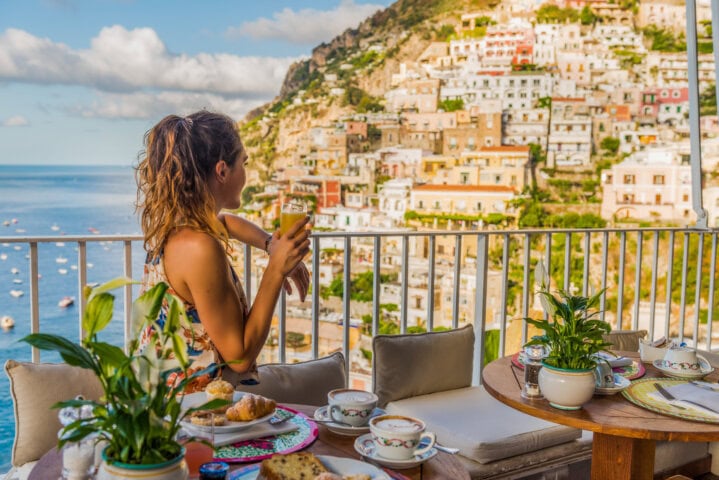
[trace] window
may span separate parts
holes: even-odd
[[[680,93],[679,90],[674,90],[672,93],[672,97],[674,98],[678,98],[680,97]]]
[[[440,203],[440,201],[435,201],[434,206],[435,209],[439,209],[441,208]]]
[[[665,183],[665,179],[664,175],[654,175],[653,178],[653,184],[658,185],[664,185]]]
[[[424,208],[423,201],[421,200],[419,200],[418,204],[418,208],[420,209]]]
[[[634,195],[632,194],[623,194],[622,197],[622,203],[633,203],[634,201]]]
[[[624,184],[636,184],[635,175],[624,175]]]
[[[613,176],[612,175],[608,175],[607,174],[605,183],[608,184],[612,184],[613,178]]]
[[[688,202],[689,200],[689,195],[685,193],[685,194],[682,195],[682,201],[684,202]]]
[[[496,174],[498,175],[495,175],[495,184],[500,184],[502,179],[502,176],[500,174]]]
[[[482,210],[482,204],[481,202],[477,202],[476,205],[476,210],[477,212],[481,212]],[[719,198],[717,201],[718,205],[719,203]]]
[[[662,198],[661,194],[656,194],[655,197],[655,203],[656,205],[660,205],[662,202]]]
[[[465,185],[467,185],[469,180],[469,173],[465,172],[461,172],[460,175],[460,184]]]

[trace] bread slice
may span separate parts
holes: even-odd
[[[267,480],[311,480],[320,474],[328,471],[325,467],[315,455],[309,452],[297,452],[288,454],[275,454],[271,458],[263,460],[260,467],[260,478]]]

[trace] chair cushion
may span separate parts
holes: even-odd
[[[50,406],[60,401],[69,400],[80,394],[89,399],[99,400],[103,393],[102,386],[92,371],[64,364],[38,364],[8,360],[5,364],[5,370],[9,378],[15,418],[15,434],[12,453],[12,465],[19,466],[38,459],[57,444],[57,434],[61,426],[58,417],[58,411]]]
[[[346,373],[344,356],[339,351],[326,357],[292,364],[266,364],[258,367],[260,383],[256,385],[235,384],[232,379],[233,372],[226,368],[223,374],[223,378],[236,385],[237,390],[259,394],[273,399],[279,403],[296,403],[320,406],[327,404],[327,393],[334,389],[346,387]]]
[[[647,336],[647,330],[619,330],[617,331],[613,331],[608,334],[603,335],[604,342],[605,341],[612,344],[611,350],[638,352],[639,350],[639,341]]]
[[[462,455],[480,463],[487,463],[573,441],[581,436],[581,430],[548,422],[528,415],[503,404],[494,398],[481,386],[445,391],[391,402],[386,408],[389,413],[402,414],[419,418],[427,424],[427,428],[436,434],[438,442],[448,446],[459,448]]]
[[[448,331],[398,335],[378,335],[373,338],[373,389],[379,398],[379,406],[383,407],[390,402],[410,397],[466,387],[471,384],[472,376],[474,341],[474,333],[472,324],[461,328]]]

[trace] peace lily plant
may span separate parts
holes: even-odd
[[[540,391],[553,407],[568,410],[576,410],[593,397],[595,386],[595,375],[594,370],[598,359],[597,354],[610,344],[604,341],[603,335],[610,332],[610,325],[596,317],[600,314],[596,309],[603,291],[588,297],[571,295],[564,291],[559,291],[556,296],[549,291],[549,277],[541,260],[535,271],[535,278],[539,288],[538,294],[548,320],[525,318],[528,323],[544,331],[544,335],[534,337],[525,346],[539,345],[544,346],[548,353],[543,362],[543,368],[539,371],[538,380]]]
[[[540,301],[549,318],[547,320],[539,319],[525,318],[526,322],[544,331],[544,335],[534,337],[524,346],[543,345],[548,351],[548,355],[544,360],[544,365],[569,370],[585,370],[595,368],[598,353],[611,345],[603,340],[603,335],[610,332],[611,326],[598,318],[600,313],[597,309],[603,290],[588,297],[571,295],[561,290],[555,295],[549,291],[549,278],[543,263],[539,261],[535,271],[535,279],[539,287]]]
[[[168,285],[161,282],[134,301],[132,314],[135,336],[128,346],[128,355],[120,347],[98,340],[98,333],[107,327],[113,317],[114,297],[109,291],[133,283],[129,278],[117,278],[101,286],[85,289],[86,307],[82,322],[85,335],[80,345],[58,335],[39,333],[27,335],[22,340],[39,349],[58,352],[66,363],[93,371],[101,384],[104,394],[100,401],[86,400],[70,400],[57,403],[54,408],[91,406],[92,417],[77,420],[64,427],[59,442],[60,449],[66,442],[77,442],[91,435],[96,435],[96,441],[107,441],[105,452],[107,462],[134,465],[156,465],[183,456],[183,446],[176,440],[182,418],[197,410],[216,408],[226,404],[226,400],[213,400],[201,406],[183,411],[181,403],[185,386],[194,379],[210,372],[210,367],[188,375],[188,361],[186,344],[180,330],[181,324],[190,325],[181,300],[168,292]],[[137,336],[141,328],[154,323],[153,341],[157,348],[146,348],[142,354],[137,353],[138,342]],[[168,386],[167,377],[179,371],[183,372],[182,380]],[[168,307],[163,326],[156,323],[164,301]]]

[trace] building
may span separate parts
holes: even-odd
[[[592,139],[592,121],[586,100],[579,98],[552,98],[552,114],[550,122],[547,150],[547,164],[551,167],[588,166],[590,162]]]
[[[609,220],[629,218],[637,220],[673,222],[683,225],[695,222],[696,217],[692,209],[691,190],[691,168],[688,162],[682,160],[675,150],[664,146],[653,146],[632,154],[619,164],[613,165],[611,169],[603,171],[602,176],[603,195],[601,211],[602,218]]]

